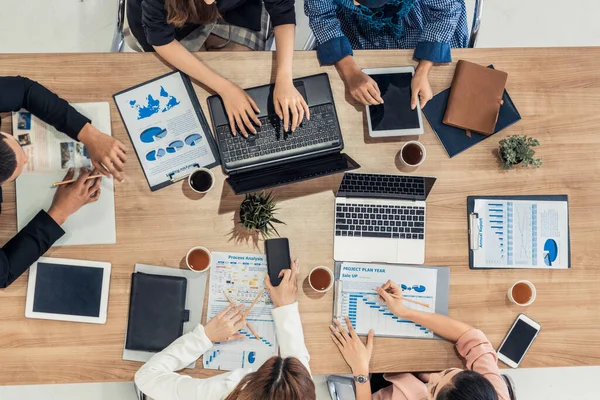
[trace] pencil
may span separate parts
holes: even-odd
[[[56,187],[64,185],[73,183],[77,181],[77,179],[74,179],[70,180],[53,183],[52,187]],[[103,175],[94,175],[89,177],[85,179],[87,180],[94,179],[103,177]]]
[[[261,338],[247,321],[246,320],[246,325],[247,327],[255,337],[258,340],[262,339]],[[227,300],[232,304],[234,303],[225,290],[223,292]],[[244,314],[243,318],[247,317]]]
[[[392,297],[397,299],[401,299],[404,301],[419,305],[427,308],[431,308],[429,304],[424,303],[414,300],[410,299],[388,292],[388,294]]]
[[[253,307],[260,298],[264,292],[264,289],[262,289],[251,304],[249,308],[248,308],[244,314],[244,317],[248,317],[247,316],[250,312]]]

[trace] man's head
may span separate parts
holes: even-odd
[[[19,176],[28,160],[27,156],[17,141],[13,136],[0,132],[0,185],[6,182],[11,182]]]

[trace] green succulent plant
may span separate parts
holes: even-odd
[[[542,158],[534,159],[535,152],[532,148],[540,145],[539,141],[530,137],[524,136],[516,136],[510,136],[499,141],[499,153],[504,165],[504,169],[510,169],[517,164],[521,163],[523,167],[528,167],[539,168],[542,164]]]
[[[258,194],[255,193],[247,194],[240,206],[240,222],[243,227],[250,231],[257,231],[266,239],[272,236],[274,232],[278,237],[279,234],[273,223],[282,224],[285,223],[275,218],[276,204],[272,197],[272,193],[266,194],[263,191]]]

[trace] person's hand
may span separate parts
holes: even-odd
[[[371,77],[363,72],[357,67],[353,72],[348,75],[346,79],[346,83],[353,98],[365,105],[374,105],[383,104],[384,102],[377,84]]]
[[[258,107],[254,101],[245,91],[235,84],[229,83],[223,91],[219,93],[223,101],[229,120],[231,130],[234,137],[237,133],[236,124],[244,137],[248,137],[248,132],[256,134],[256,129],[254,125],[262,126],[257,116],[260,111]]]
[[[412,79],[411,86],[412,95],[411,98],[411,108],[412,110],[416,109],[419,99],[420,101],[420,107],[422,110],[430,99],[431,101],[433,94],[428,77],[428,69],[417,69]]]
[[[374,330],[372,328],[368,333],[366,346],[356,333],[348,317],[344,317],[348,328],[348,332],[337,319],[334,321],[335,325],[330,325],[330,329],[332,333],[332,339],[338,348],[344,359],[352,371],[353,375],[368,375],[370,360],[372,355]]]
[[[388,280],[385,284],[377,288],[377,292],[380,299],[386,303],[389,310],[395,315],[401,317],[406,317],[409,312],[408,308],[404,306],[403,300],[401,299],[402,295],[402,289],[394,282]],[[400,297],[401,298],[392,297],[394,296]]]
[[[86,169],[82,169],[78,179],[73,183],[63,185],[59,186],[55,194],[52,205],[48,213],[60,226],[64,223],[68,217],[76,212],[82,207],[87,204],[97,201],[101,193],[100,187],[102,178],[91,179],[87,180],[91,173]],[[72,180],[74,175],[73,169],[70,169],[63,180]],[[98,170],[94,170],[91,175],[98,174]]]
[[[84,127],[79,134],[78,138],[86,147],[93,165],[98,172],[108,177],[113,176],[119,181],[123,181],[123,177],[124,165],[127,161],[126,150],[124,144],[110,136],[101,132],[88,122]]]
[[[236,307],[234,303],[230,303],[228,307],[225,308],[209,321],[208,321],[204,327],[205,333],[211,342],[226,342],[241,339],[245,336],[237,332],[247,325],[243,314],[244,305],[240,305]]]
[[[274,100],[275,111],[279,118],[283,120],[283,128],[286,133],[289,130],[291,121],[291,130],[293,133],[303,120],[306,115],[306,120],[310,120],[310,113],[309,108],[305,100],[294,85],[292,79],[277,79],[275,85],[273,100]]]
[[[297,285],[298,267],[298,260],[294,260],[291,266],[291,269],[285,269],[280,272],[279,277],[283,277],[281,283],[275,287],[271,284],[268,274],[265,278],[264,284],[271,297],[272,300],[276,308],[292,304],[296,302],[297,293],[298,289]]]

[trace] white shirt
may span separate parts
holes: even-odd
[[[176,373],[200,357],[204,353],[214,345],[206,335],[203,326],[199,324],[193,331],[182,336],[161,352],[153,356],[135,375],[135,382],[138,388],[145,394],[156,400],[221,400],[226,398],[244,377],[255,370],[252,368],[238,369],[206,379],[198,379]],[[281,358],[296,357],[310,371],[309,363],[310,357],[304,341],[303,330],[298,309],[298,302],[290,305],[276,308],[272,311]]]

